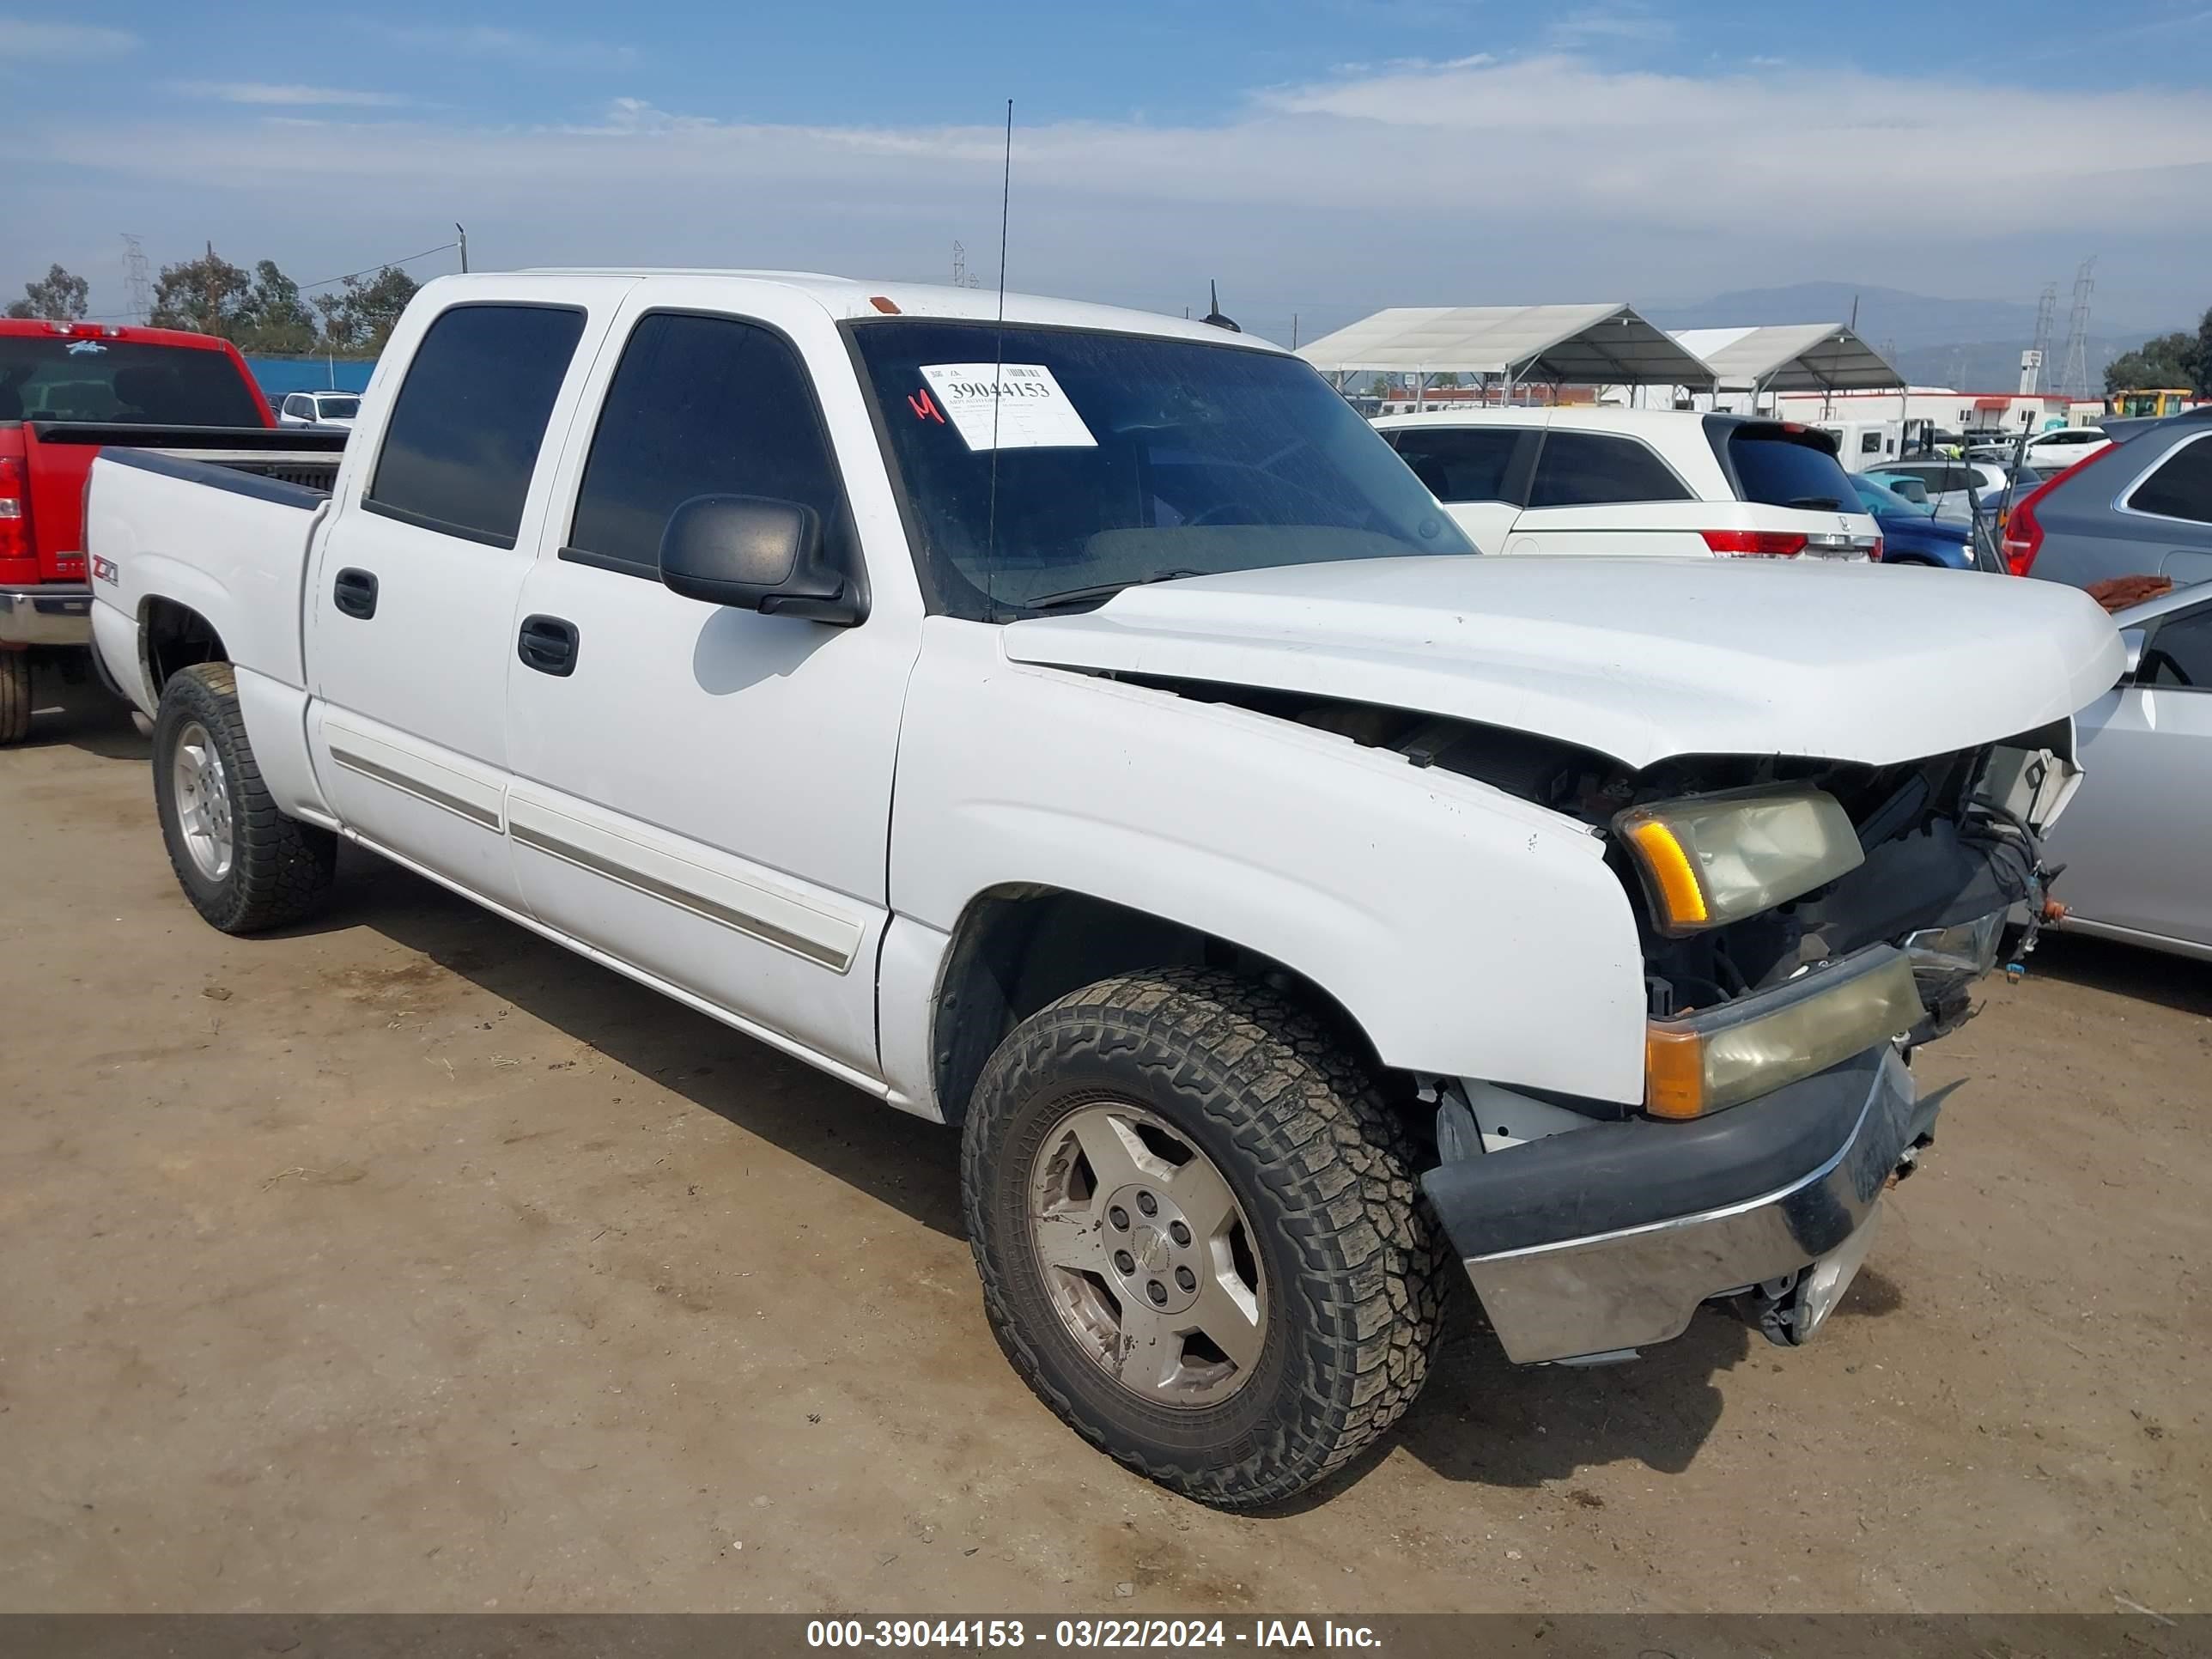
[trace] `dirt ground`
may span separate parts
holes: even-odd
[[[1923,1065],[1936,1084],[1961,1078],[1927,1171],[1902,1188],[1869,1268],[1817,1343],[1784,1352],[1715,1314],[1632,1367],[1585,1372],[1511,1370],[1467,1312],[1419,1405],[1382,1451],[1291,1512],[1231,1519],[1166,1495],[1088,1451],[1016,1382],[987,1332],[958,1218],[954,1141],[385,865],[350,856],[330,916],[289,936],[231,941],[201,925],[174,886],[155,824],[143,744],[111,709],[88,704],[0,759],[0,996],[7,1102],[0,1122],[0,1608],[13,1610],[763,1610],[878,1613],[1547,1610],[2199,1610],[2212,1594],[2212,1370],[2203,1268],[2212,1255],[2212,968],[2063,939]]]

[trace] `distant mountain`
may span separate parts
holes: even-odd
[[[1858,333],[1877,347],[1893,348],[1899,368],[1912,383],[1981,392],[2010,391],[2018,385],[2020,355],[2034,343],[2036,306],[2011,301],[1945,299],[1869,284],[1817,282],[1723,294],[1704,301],[1643,308],[1652,321],[1671,330],[1850,320],[1856,301]],[[2088,337],[2087,356],[2093,387],[2100,388],[2103,365],[2137,344],[2154,327],[2123,331],[2114,319],[2101,319],[2106,331]],[[2069,297],[2063,289],[2043,383],[2049,389],[2063,368]]]
[[[2036,307],[2011,301],[1936,298],[1878,286],[1821,282],[1723,294],[1699,303],[1650,308],[1646,314],[1664,328],[1680,329],[1850,320],[1856,300],[1858,333],[1871,342],[1893,341],[1900,352],[1919,346],[1946,346],[1961,341],[2033,340]]]

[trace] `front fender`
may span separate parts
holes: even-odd
[[[1006,662],[989,627],[933,617],[909,694],[902,727],[891,848],[890,896],[894,911],[948,933],[979,894],[1030,882],[1098,897],[1218,936],[1275,958],[1318,984],[1352,1013],[1386,1065],[1621,1101],[1643,1095],[1644,1000],[1640,951],[1626,892],[1583,826],[1470,780],[1278,719],[1076,672]]]

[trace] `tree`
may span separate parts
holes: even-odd
[[[2197,336],[2196,370],[2193,390],[2199,398],[2212,398],[2212,307],[2208,307],[2200,320]]]
[[[10,302],[5,310],[9,318],[72,321],[84,319],[88,311],[88,282],[54,263],[45,279],[26,284],[24,299]]]
[[[247,272],[218,256],[209,244],[204,258],[162,267],[156,283],[150,321],[155,325],[235,338],[246,312],[252,286]]]
[[[419,285],[397,266],[385,266],[366,283],[356,276],[346,276],[337,292],[317,295],[313,304],[322,314],[325,344],[332,350],[374,354],[381,351],[399,317]]]
[[[1385,374],[1376,374],[1368,386],[1368,394],[1387,399],[1393,395],[1392,384],[1389,377]]]
[[[2105,369],[2106,392],[2187,386],[2201,389],[2207,369],[2200,343],[2212,329],[2212,312],[2209,312],[2197,335],[2177,331],[2145,341],[2142,345],[2114,359]]]
[[[305,355],[319,349],[317,319],[301,301],[299,286],[269,259],[257,263],[252,285],[242,306],[232,338],[244,350],[277,355]]]

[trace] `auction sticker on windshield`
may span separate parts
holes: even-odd
[[[942,410],[942,417],[953,425],[970,450],[1096,447],[1096,441],[1047,365],[985,362],[923,365],[921,369]],[[937,416],[926,398],[909,400],[921,419]]]

